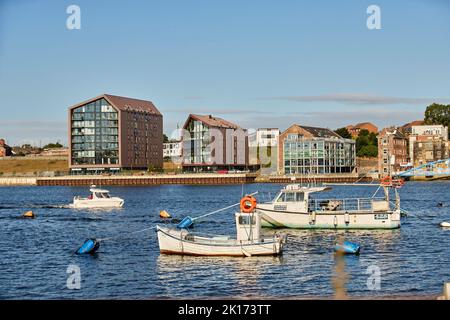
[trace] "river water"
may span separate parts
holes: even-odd
[[[402,228],[397,230],[345,231],[324,230],[320,231],[283,229],[275,231],[290,234],[282,257],[261,257],[239,258],[166,256],[160,255],[155,230],[138,233],[129,233],[164,222],[159,218],[159,211],[164,209],[174,217],[195,216],[238,202],[243,192],[261,191],[260,197],[270,194],[274,196],[281,184],[261,184],[214,186],[197,186],[175,185],[140,187],[108,187],[112,194],[126,199],[123,209],[104,211],[73,210],[65,207],[75,195],[87,195],[89,189],[81,187],[0,187],[0,299],[85,299],[122,298],[145,299],[149,298],[256,297],[325,297],[419,295],[431,295],[440,294],[444,281],[450,281],[450,230],[439,227],[441,221],[450,221],[450,181],[437,182],[408,182],[400,191],[403,207],[410,214],[402,219]],[[200,232],[235,235],[233,209],[197,221],[193,229]],[[338,261],[333,252],[333,245],[338,237],[359,243],[362,247],[360,256],[346,256]],[[371,196],[376,188],[337,186],[325,196],[347,197]],[[113,238],[103,241],[97,254],[77,256],[73,253],[88,237]],[[80,289],[72,290],[67,287],[69,265],[78,266],[81,273]],[[20,219],[21,213],[32,209],[38,217],[32,220]],[[271,234],[274,230],[264,228],[264,233]]]

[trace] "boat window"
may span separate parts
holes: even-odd
[[[110,195],[108,193],[104,193],[102,194],[103,198],[110,198]]]
[[[285,194],[283,193],[281,193],[277,200],[277,202],[285,202]]]
[[[102,198],[102,194],[98,192],[95,193],[96,198]]]
[[[242,225],[250,225],[250,221],[252,225],[254,225],[256,224],[256,220],[254,216],[245,215],[247,216],[240,215],[242,216],[239,216],[239,224]]]
[[[304,194],[303,192],[299,192],[297,193],[296,194],[296,201],[299,202],[304,200]]]
[[[295,200],[295,193],[291,192],[289,192],[285,194],[285,202],[294,202]]]

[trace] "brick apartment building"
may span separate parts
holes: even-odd
[[[360,131],[364,129],[369,131],[369,133],[371,132],[377,134],[378,132],[378,127],[375,125],[369,122],[362,122],[364,123],[359,123],[355,125],[350,125],[346,126],[347,129],[352,136],[352,138],[357,138],[360,132]]]
[[[255,168],[249,164],[248,140],[247,131],[235,124],[226,120],[210,115],[202,115],[190,114],[185,122],[183,128],[184,130],[182,154],[182,165],[184,171],[193,172],[208,172],[220,170],[254,170]]]
[[[69,108],[69,166],[72,174],[84,174],[110,172],[114,173],[123,169],[145,169],[149,167],[163,167],[163,118],[161,114],[152,102],[107,94],[103,94],[73,106]]]
[[[416,167],[427,163],[449,158],[450,157],[449,153],[448,128],[441,125],[412,125],[409,134],[409,153],[412,165]]]

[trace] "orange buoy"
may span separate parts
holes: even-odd
[[[240,201],[240,210],[245,213],[249,213],[253,212],[256,207],[257,203],[256,198],[255,198],[252,196],[244,196]]]
[[[35,216],[33,212],[32,211],[28,211],[24,213],[23,216],[25,218],[35,218]]]
[[[166,211],[165,210],[161,210],[159,214],[161,218],[171,218],[170,214]]]

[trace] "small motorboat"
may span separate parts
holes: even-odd
[[[276,255],[281,254],[286,237],[279,235],[275,235],[271,237],[265,237],[261,236],[261,219],[259,213],[255,212],[256,204],[256,199],[250,196],[246,196],[241,201],[241,211],[234,214],[235,218],[237,237],[233,238],[229,236],[211,235],[207,235],[189,231],[182,222],[176,227],[170,228],[157,225],[158,240],[161,253],[166,254],[194,255],[195,256],[239,256],[244,257],[270,255]]]
[[[74,197],[73,202],[69,207],[76,208],[119,208],[123,206],[124,200],[118,197],[111,197],[108,190],[96,188],[96,186],[91,186],[90,190],[91,194],[88,198],[83,198],[78,196]]]

